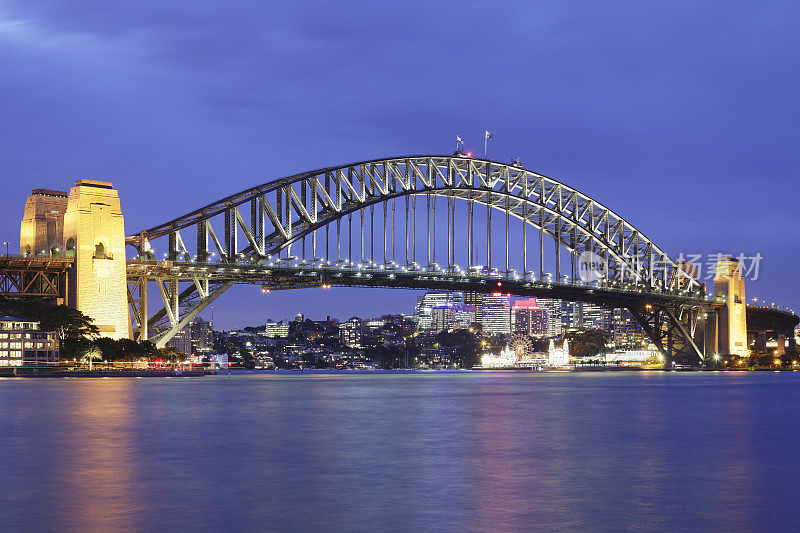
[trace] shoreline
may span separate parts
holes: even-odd
[[[22,367],[0,368],[0,378],[90,378],[123,377],[199,377],[216,374],[216,371],[206,369],[188,370],[160,369],[153,370],[137,369],[117,369],[83,370],[68,370],[60,368]]]

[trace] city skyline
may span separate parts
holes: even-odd
[[[207,24],[214,10],[196,10],[190,19],[173,25],[160,7],[109,6],[105,11],[10,2],[2,10],[0,62],[18,75],[3,87],[6,155],[0,166],[6,178],[0,222],[3,242],[17,243],[24,198],[36,186],[64,190],[79,177],[109,179],[120,192],[128,235],[250,186],[293,173],[376,156],[427,152],[450,153],[461,136],[467,148],[482,156],[485,131],[492,131],[487,156],[504,162],[519,157],[524,165],[587,192],[623,215],[672,255],[730,253],[764,256],[759,279],[748,284],[748,295],[794,309],[800,290],[787,283],[800,253],[791,246],[791,228],[782,221],[793,210],[791,195],[767,192],[792,187],[798,161],[785,141],[797,122],[796,90],[799,75],[783,64],[799,48],[790,21],[798,8],[784,5],[787,17],[776,17],[769,7],[728,4],[724,11],[711,6],[630,6],[617,10],[588,4],[583,10],[520,3],[506,12],[476,17],[474,9],[440,3],[425,18],[372,6],[343,18],[338,11],[318,3],[295,9],[270,8],[269,18],[233,8],[217,28],[232,44],[215,49]],[[322,315],[368,313],[379,300],[388,313],[409,307],[418,292],[349,288],[261,295],[256,287],[235,287],[215,303],[215,322],[228,328],[271,309],[288,317],[315,301]],[[456,67],[432,84],[418,76],[397,76],[395,70],[428,70],[438,64],[486,68],[491,76],[471,77],[470,91],[458,91],[462,79]],[[389,20],[407,23],[408,32],[365,42],[356,28]],[[366,64],[380,93],[354,80]],[[490,80],[513,73],[520,83],[498,85]],[[465,28],[492,38],[463,39]],[[437,16],[453,23],[431,32]],[[281,35],[279,48],[266,35]],[[246,74],[232,67],[247,64]],[[369,113],[361,106],[369,98]]]

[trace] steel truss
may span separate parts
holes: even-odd
[[[705,289],[638,230],[607,207],[563,183],[517,166],[459,156],[417,156],[381,159],[308,172],[270,182],[226,198],[191,213],[126,239],[140,254],[129,265],[129,301],[139,338],[152,338],[161,346],[217,297],[237,282],[236,278],[213,276],[201,270],[186,271],[180,276],[137,267],[157,260],[154,243],[164,239],[165,261],[212,268],[219,264],[231,269],[295,264],[310,269],[334,268],[347,270],[450,274],[468,278],[476,272],[484,278],[580,285],[576,258],[588,251],[603,259],[606,268],[601,278],[586,286],[702,301]],[[510,220],[520,221],[521,235],[512,235],[522,249],[522,264],[513,269],[510,260]],[[493,213],[498,214],[506,233],[500,263],[493,254]],[[151,317],[147,304],[147,284],[155,284],[163,304]],[[553,241],[554,272],[545,272],[545,236]],[[437,227],[436,198],[444,198],[447,224]],[[484,239],[476,226],[477,204],[486,207]],[[456,223],[456,204],[466,205],[466,228]],[[529,264],[528,250],[531,239],[538,248],[538,265]],[[485,250],[485,264],[478,264],[475,253],[479,247]],[[456,257],[466,247],[466,264],[456,264]],[[456,225],[466,233],[465,242],[456,239]],[[446,249],[437,263],[437,240]],[[186,241],[187,229],[192,228],[191,243]]]
[[[695,305],[683,305],[670,302],[669,303],[628,305],[628,308],[633,316],[642,326],[647,334],[665,358],[665,367],[670,368],[677,364],[693,367],[701,366],[705,360],[702,349],[697,346],[695,341],[700,315],[706,311],[703,307]]]
[[[66,280],[67,270],[72,266],[72,260],[64,259],[38,258],[27,258],[11,256],[0,256],[0,296],[16,298],[29,297],[33,298],[62,299],[66,302],[67,293],[66,288]]]

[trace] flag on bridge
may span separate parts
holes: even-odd
[[[485,138],[488,139],[493,138],[493,134],[487,130],[485,130]]]

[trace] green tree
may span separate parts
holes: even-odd
[[[598,329],[586,329],[567,333],[566,337],[569,343],[570,354],[575,357],[589,357],[597,355],[605,349],[608,335],[605,331]]]
[[[60,352],[62,359],[69,359],[81,357],[85,354],[90,340],[98,335],[99,331],[90,318],[79,311],[63,305],[54,305],[38,300],[13,299],[0,297],[0,313],[16,316],[40,322],[40,328],[45,331],[53,331],[57,333],[61,344]]]

